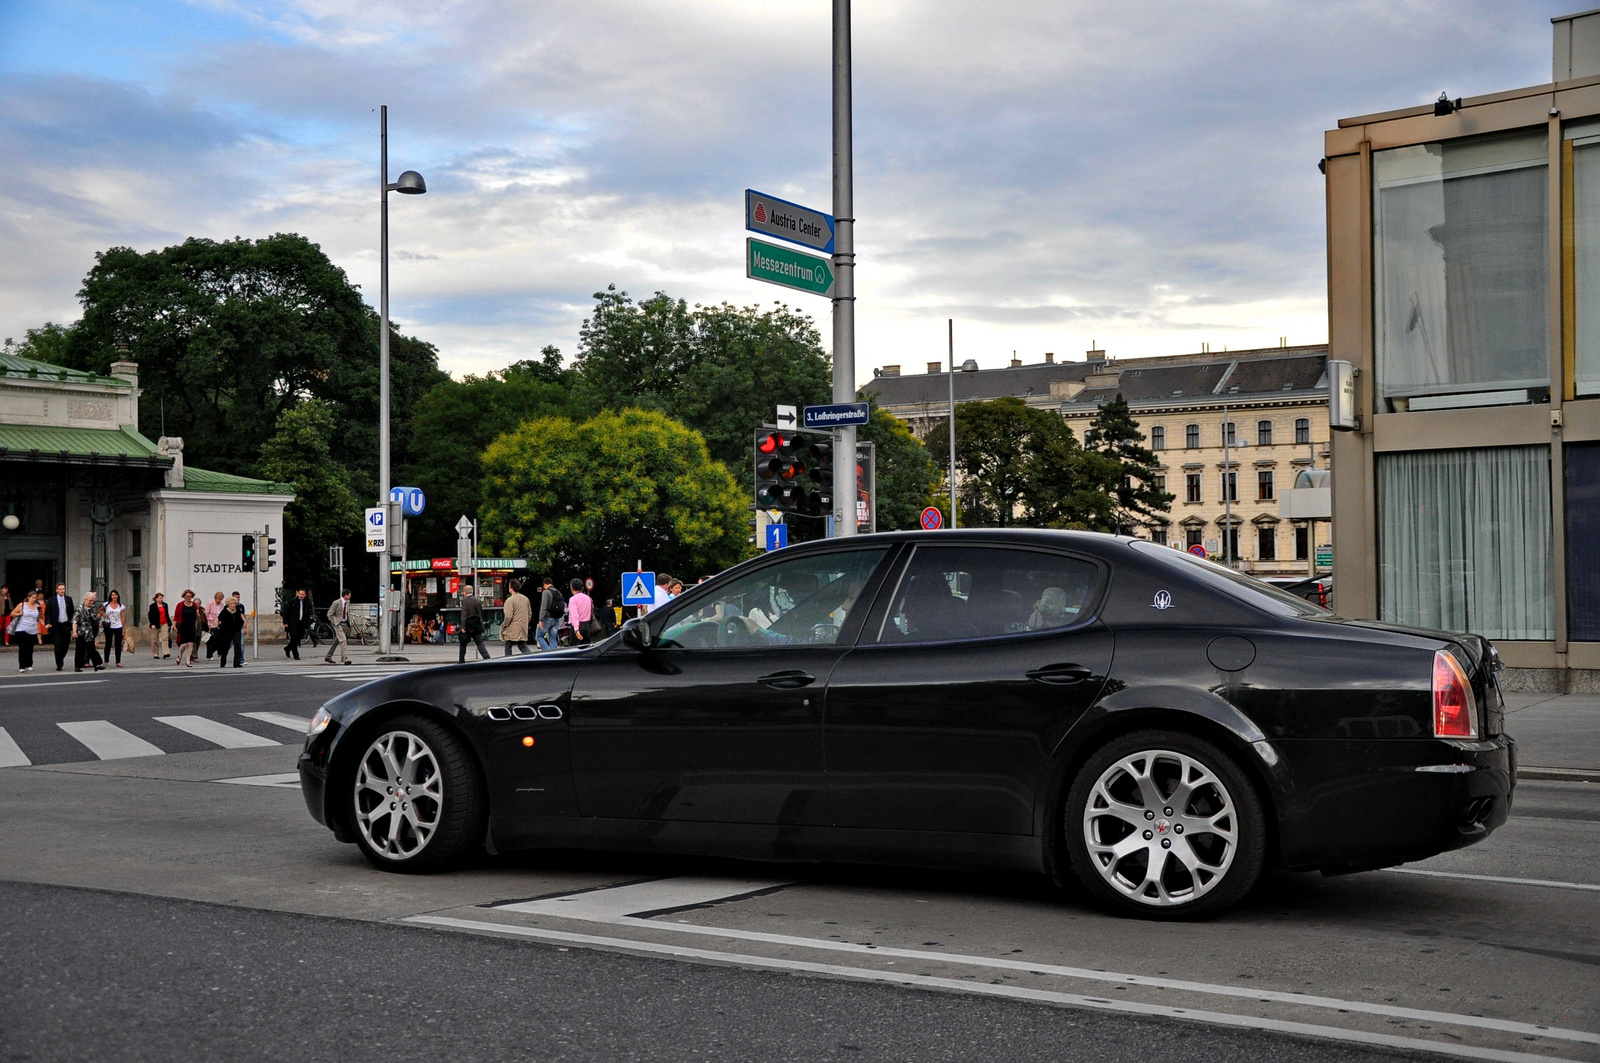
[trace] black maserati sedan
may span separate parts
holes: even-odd
[[[1145,540],[1089,533],[1021,530],[880,534],[791,546],[736,566],[590,647],[398,674],[344,692],[316,712],[298,768],[310,814],[384,870],[445,870],[478,849],[578,848],[702,854],[779,861],[890,862],[915,866],[1016,869],[1076,880],[1108,906],[1145,917],[1208,917],[1239,901],[1267,867],[1338,874],[1386,867],[1475,843],[1506,821],[1515,781],[1515,742],[1504,733],[1497,655],[1487,639],[1348,619],[1228,569]]]

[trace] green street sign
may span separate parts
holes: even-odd
[[[1331,545],[1319,545],[1315,551],[1315,562],[1318,567],[1331,567],[1333,558],[1333,549]]]
[[[747,238],[747,277],[785,287],[831,298],[834,279],[828,260],[753,238]]]

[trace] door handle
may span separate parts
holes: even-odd
[[[1054,685],[1070,685],[1083,681],[1092,675],[1092,670],[1076,664],[1051,664],[1024,673],[1028,679]]]
[[[774,673],[758,678],[756,682],[778,689],[796,689],[809,685],[815,681],[815,676],[801,670],[788,670]]]

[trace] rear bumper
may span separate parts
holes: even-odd
[[[1507,820],[1517,776],[1515,740],[1503,735],[1476,741],[1428,739],[1351,741],[1292,741],[1276,743],[1291,765],[1292,792],[1279,810],[1279,865],[1293,870],[1359,871],[1422,859],[1481,841]]]

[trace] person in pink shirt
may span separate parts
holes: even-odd
[[[223,592],[215,591],[213,600],[205,606],[204,611],[207,631],[213,633],[217,630],[218,619],[225,605],[225,597]],[[208,637],[206,641],[206,659],[209,660],[218,650],[213,639]]]
[[[571,592],[567,605],[568,622],[573,630],[575,639],[579,641],[591,641],[598,629],[594,622],[592,598],[584,592],[584,586],[582,580],[574,578],[569,585]]]

